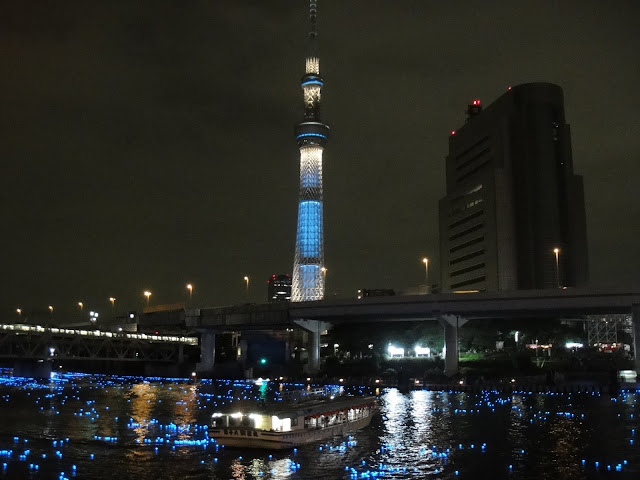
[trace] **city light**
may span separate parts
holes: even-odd
[[[425,356],[427,357],[430,356],[430,348],[428,347],[424,347],[416,345],[414,349],[416,356],[416,357]]]
[[[143,294],[146,298],[146,301],[148,307],[150,300],[150,296],[153,294],[149,291],[144,291]]]
[[[390,344],[388,346],[388,353],[390,357],[404,357],[404,348],[394,346]]]

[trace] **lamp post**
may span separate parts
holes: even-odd
[[[429,282],[428,269],[429,259],[426,257],[425,256],[422,260],[425,266],[425,278],[427,287],[428,289]]]
[[[79,308],[79,312],[80,320],[82,320],[83,312],[83,306],[84,306],[83,302],[78,302],[77,304]]]
[[[248,276],[244,276],[243,279],[246,283],[246,295],[248,301],[249,295],[249,278]]]
[[[114,309],[116,298],[114,297],[109,297],[109,300],[111,304],[112,320],[113,323],[115,323],[115,307]]]
[[[186,286],[187,291],[188,289],[189,295],[189,302],[190,304],[192,299],[193,285],[190,283],[188,283]]]
[[[147,290],[146,292],[145,290],[143,294],[146,298],[146,303],[148,307],[150,302],[150,297],[152,294],[151,292]]]
[[[54,307],[51,305],[48,306],[48,307],[50,314],[50,319],[52,322],[53,317]]]
[[[559,255],[560,249],[556,247],[553,250],[554,255],[555,253],[556,272],[557,288],[560,288],[559,266]]]
[[[19,320],[21,319],[22,315],[22,309],[17,307],[16,312],[18,315]]]

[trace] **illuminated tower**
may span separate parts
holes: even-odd
[[[319,58],[317,54],[316,9],[317,1],[311,0],[309,13],[310,25],[305,63],[305,73],[301,80],[304,102],[304,120],[296,126],[295,133],[300,152],[300,179],[298,217],[292,287],[291,301],[296,302],[302,301],[321,300],[324,296],[324,277],[323,273],[324,257],[323,222],[322,154],[330,128],[320,121],[320,102],[323,80],[320,75]]]

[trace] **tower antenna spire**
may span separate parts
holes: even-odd
[[[317,34],[316,27],[317,5],[317,0],[310,0],[309,14],[310,26],[310,31],[309,33],[310,37],[315,37]]]
[[[310,0],[309,5],[309,31],[308,36],[307,57],[315,57],[317,54],[316,50],[317,50],[316,42],[317,34],[317,0]]]

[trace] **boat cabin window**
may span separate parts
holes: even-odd
[[[281,431],[285,432],[287,431],[291,431],[291,427],[292,423],[291,418],[287,418],[281,419],[276,416],[272,416],[271,420],[272,430],[277,431]]]

